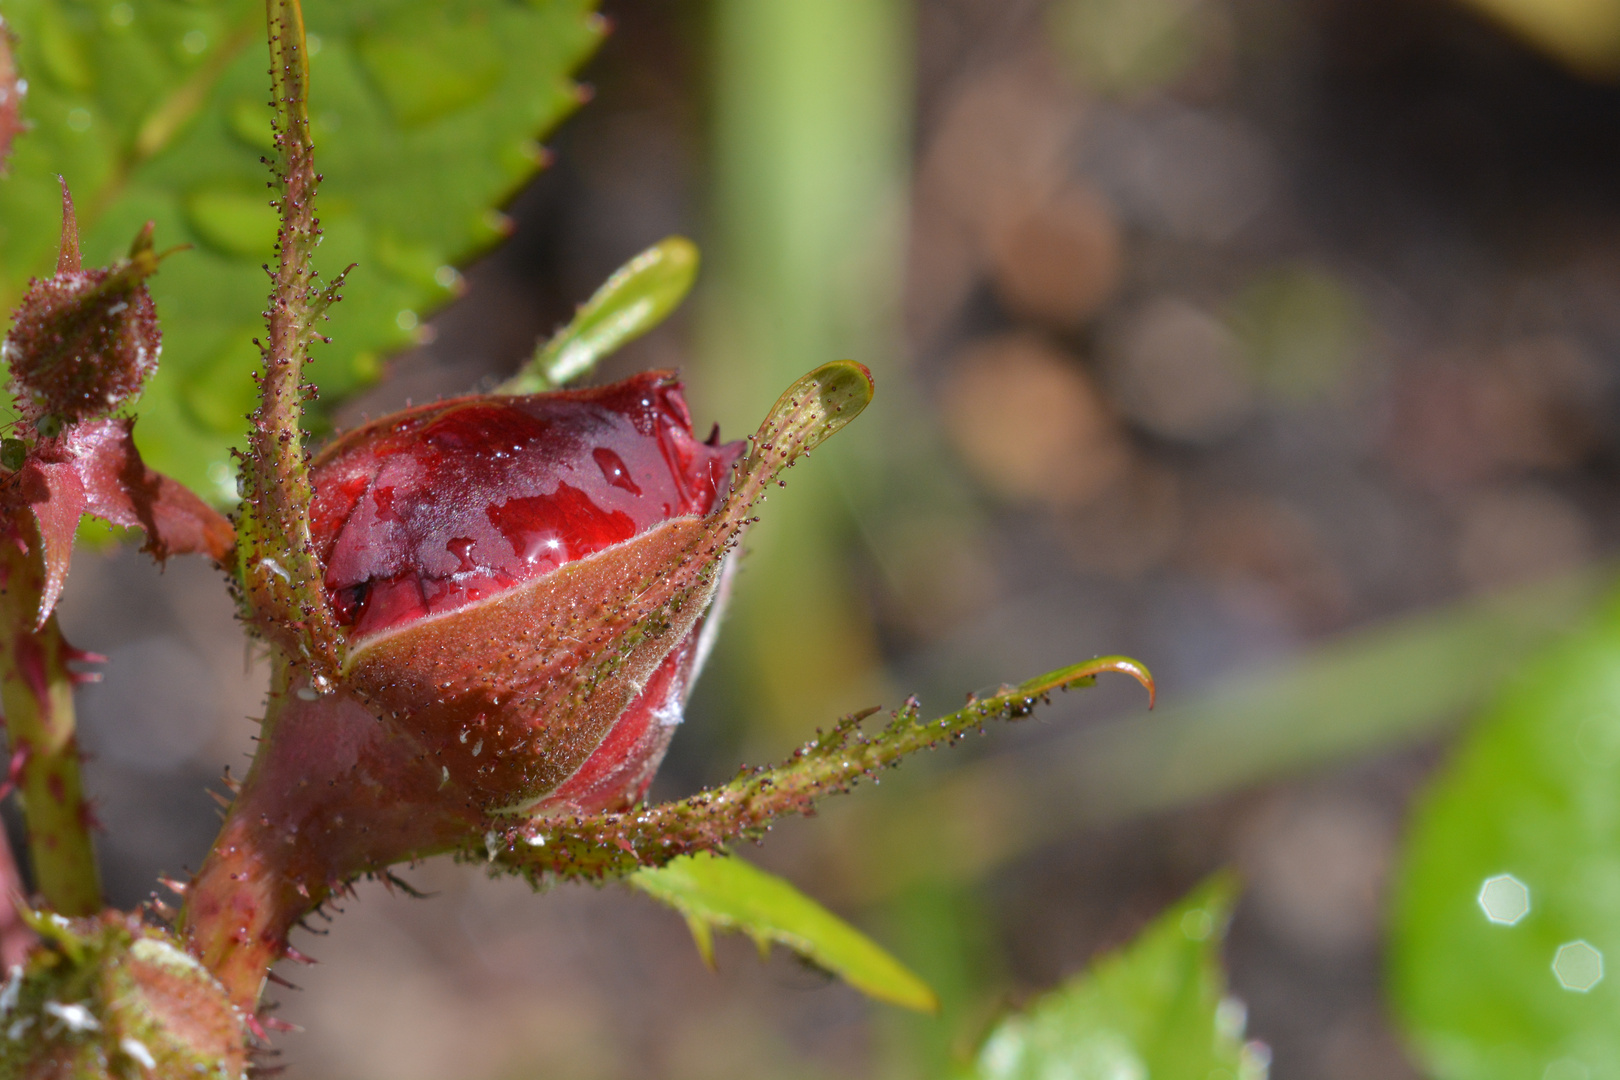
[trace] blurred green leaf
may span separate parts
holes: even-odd
[[[1358,299],[1346,283],[1324,270],[1309,266],[1279,267],[1261,275],[1245,287],[1233,303],[1232,322],[1258,379],[1270,394],[1285,400],[1308,401],[1325,395],[1344,380],[1366,335],[1366,317]]]
[[[752,429],[758,402],[804,371],[837,356],[870,362],[884,389],[876,415],[894,416],[906,365],[885,361],[902,353],[897,323],[904,256],[903,214],[910,149],[914,4],[904,0],[719,0],[712,5],[713,210],[701,368],[693,372],[693,387],[723,431]],[[734,715],[750,717],[755,732],[797,733],[844,709],[843,701],[893,699],[879,684],[880,658],[866,586],[851,575],[845,554],[859,539],[852,494],[892,465],[885,440],[898,426],[886,421],[855,428],[826,451],[831,464],[798,476],[771,497],[771,513],[749,532],[750,580],[731,610],[732,629],[717,646],[717,674],[731,673],[746,703]]]
[[[1431,610],[1351,633],[1264,668],[1234,674],[1198,696],[1176,699],[1169,687],[1157,711],[1089,725],[1022,751],[999,754],[927,778],[920,790],[903,774],[866,799],[828,805],[816,835],[837,857],[831,864],[853,866],[847,880],[826,882],[824,888],[853,901],[872,901],[919,881],[975,879],[1078,828],[1114,821],[1218,796],[1314,768],[1433,738],[1443,727],[1484,702],[1527,653],[1583,624],[1614,580],[1611,567],[1597,567]],[[951,676],[959,681],[960,658],[945,656]]]
[[[1608,0],[1467,0],[1472,6],[1500,23],[1515,34],[1583,76],[1611,81],[1620,76],[1620,5]]]
[[[1620,1076],[1620,980],[1602,976],[1602,964],[1620,962],[1620,604],[1610,603],[1586,629],[1551,647],[1516,676],[1436,779],[1415,814],[1396,888],[1391,984],[1397,1009],[1434,1075],[1442,1080],[1521,1077],[1601,1080]]]
[[[1163,914],[1124,950],[1098,960],[1086,973],[1000,1023],[983,1044],[970,1075],[975,1080],[1113,1080],[1126,1077],[1159,1080],[1257,1080],[1267,1074],[1265,1051],[1242,1044],[1243,1006],[1224,997],[1225,979],[1217,954],[1229,920],[1236,888],[1228,877],[1218,877]]]
[[[1062,0],[1048,9],[1049,31],[1058,50],[1087,85],[1104,93],[1134,94],[1173,82],[1197,61],[1203,44],[1198,0]]]
[[[760,870],[738,857],[707,854],[681,857],[661,868],[639,870],[628,879],[632,886],[683,913],[706,963],[713,967],[711,928],[747,933],[764,952],[771,942],[779,943],[841,978],[868,996],[919,1011],[935,1012],[939,1002],[930,987],[871,940],[783,880]]]
[[[264,6],[254,0],[12,0],[5,12],[30,89],[23,108],[34,128],[17,141],[8,179],[0,181],[0,301],[12,308],[30,277],[54,265],[59,199],[54,176],[65,174],[77,198],[86,262],[101,262],[124,250],[146,219],[155,220],[160,246],[191,241],[196,248],[168,260],[151,285],[165,334],[164,363],[141,403],[137,440],[147,461],[216,499],[234,500],[234,467],[227,451],[245,432],[256,354],[249,340],[259,333],[275,230],[263,158],[270,146]],[[504,219],[494,210],[539,168],[540,138],[580,100],[567,76],[594,48],[603,32],[589,0],[351,0],[309,9],[313,126],[322,174],[323,264],[330,271],[358,262],[326,329],[334,344],[318,351],[313,374],[329,403],[376,376],[381,355],[413,343],[421,318],[452,296],[459,277],[452,267],[504,235]]]
[[[637,255],[617,271],[579,309],[572,320],[543,345],[522,372],[502,386],[501,392],[517,394],[535,393],[568,383],[589,373],[601,359],[658,325],[680,304],[692,287],[700,256],[695,245],[684,237],[672,236]]]

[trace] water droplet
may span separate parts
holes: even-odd
[[[1478,904],[1492,923],[1511,926],[1519,922],[1530,910],[1530,894],[1527,886],[1511,874],[1501,874],[1485,879],[1477,898]]]
[[[471,553],[475,542],[472,538],[458,537],[447,542],[446,547],[449,552],[458,558],[459,564],[456,573],[469,573],[477,571],[478,567],[471,557]]]
[[[1582,939],[1559,946],[1552,964],[1552,969],[1561,986],[1573,992],[1587,993],[1603,979],[1603,958],[1601,952]]]
[[[119,1045],[121,1051],[146,1070],[152,1070],[156,1068],[156,1061],[147,1046],[142,1042],[132,1037],[126,1036],[121,1039]]]
[[[42,1011],[60,1021],[68,1029],[74,1032],[83,1032],[99,1030],[100,1024],[87,1007],[79,1003],[64,1004],[53,1001],[46,1001],[42,1007]]]
[[[620,456],[612,450],[605,447],[598,447],[593,452],[593,458],[598,465],[608,483],[638,496],[642,494],[640,487],[632,480],[628,469]]]
[[[181,47],[188,54],[197,55],[203,52],[208,46],[208,35],[200,29],[194,29],[186,34],[181,41]]]
[[[0,1017],[6,1015],[18,1004],[23,973],[23,967],[19,964],[15,964],[11,968],[6,982],[0,992]]]

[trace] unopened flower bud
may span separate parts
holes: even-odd
[[[157,268],[150,225],[136,238],[129,256],[108,267],[86,270],[81,267],[71,201],[64,186],[64,223],[61,255],[55,275],[32,282],[14,314],[14,324],[0,347],[19,406],[49,437],[63,425],[107,415],[137,395],[158,364],[162,342],[152,298],[143,283]]]
[[[107,911],[101,917],[69,920],[49,913],[25,913],[41,940],[24,963],[9,970],[0,986],[0,1075],[23,1077],[140,1077],[168,1080],[206,1076],[234,1080],[245,1077],[249,1068],[248,1029],[257,1022],[232,1004],[221,984],[165,934],[142,925],[139,916]]]
[[[656,648],[626,647],[626,671],[617,690],[596,688],[604,706],[571,716],[558,711],[581,650],[560,643],[559,634],[590,639],[589,613],[616,602],[617,576],[568,568],[612,547],[628,556],[644,534],[672,519],[704,516],[722,496],[744,444],[695,439],[677,380],[655,371],[606,387],[520,397],[474,396],[412,409],[353,431],[328,448],[313,465],[312,535],[333,609],[348,636],[348,682],[374,709],[404,717],[423,748],[483,810],[528,808],[553,795],[577,808],[598,809],[641,797],[665,748],[698,666],[706,597],[671,617]],[[560,607],[580,621],[574,628],[546,624]]]
[[[782,395],[747,446],[696,439],[675,377],[655,371],[606,387],[523,396],[474,396],[406,410],[342,436],[312,466],[311,552],[323,571],[318,593],[343,639],[331,664],[289,635],[272,637],[273,681],[258,752],[213,850],[191,886],[181,925],[189,946],[245,1008],[252,1005],[293,921],[360,873],[383,874],[391,864],[444,851],[497,853],[501,837],[522,824],[530,843],[543,843],[544,819],[625,807],[644,796],[702,661],[732,552],[767,484],[864,409],[872,394],[870,373],[843,361],[809,372]],[[246,560],[275,573],[274,552],[249,549]]]

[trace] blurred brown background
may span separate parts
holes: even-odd
[[[1117,682],[1065,697],[1032,721],[924,760],[748,853],[861,924],[935,982],[948,1005],[941,1019],[901,1017],[779,954],[760,964],[747,941],[722,941],[717,975],[704,971],[678,917],[618,888],[530,891],[445,862],[405,875],[435,899],[415,901],[366,884],[327,938],[297,943],[323,963],[291,972],[282,1012],[309,1030],[280,1040],[295,1075],[317,1080],[939,1076],[1000,1010],[1073,974],[1219,865],[1237,864],[1248,884],[1228,952],[1234,986],[1280,1080],[1414,1077],[1379,1001],[1381,899],[1405,803],[1442,751],[1452,697],[1364,737],[1360,703],[1421,698],[1425,686],[1356,680],[1282,717],[1289,732],[1341,742],[1294,755],[1263,730],[1230,754],[1175,755],[1214,688],[1291,678],[1345,634],[1401,651],[1391,621],[1516,587],[1586,566],[1615,548],[1620,437],[1620,92],[1607,82],[1620,20],[1593,3],[1587,28],[1537,21],[1535,3],[1429,0],[717,0],[709,4],[626,0],[605,5],[617,28],[585,73],[596,98],[552,140],[556,164],[513,204],[514,238],[467,270],[468,292],[348,419],[490,381],[510,369],[620,262],[671,232],[693,236],[709,259],[687,312],[611,361],[604,379],[650,365],[683,367],[697,424],[743,435],[793,376],[837,355],[872,364],[879,403],[765,507],[730,629],[655,790],[674,796],[785,752],[818,722],[917,690],[927,707],[1103,651],[1138,655],[1184,712],[1139,719],[1140,693]],[[228,761],[240,773],[262,686],[213,572],[177,562],[162,576],[127,550],[76,562],[62,619],[72,641],[112,657],[83,706],[108,879],[120,905],[144,898],[156,873],[197,866],[217,820],[202,790]]]

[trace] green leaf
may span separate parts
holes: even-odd
[[[689,240],[675,235],[642,252],[615,272],[577,312],[573,319],[542,346],[524,370],[501,388],[501,392],[515,394],[535,393],[584,377],[606,356],[659,324],[680,304],[692,286],[698,267],[698,250]]]
[[[1264,1049],[1242,1043],[1243,1008],[1224,995],[1224,976],[1218,957],[1236,891],[1231,879],[1222,876],[1209,883],[1159,917],[1130,946],[1095,963],[1087,972],[1037,1001],[1027,1010],[1004,1019],[985,1041],[969,1074],[975,1080],[1044,1080],[1051,1077],[1098,1080],[1129,1077],[1158,1080],[1260,1080],[1267,1072]]]
[[[254,0],[10,0],[4,13],[17,41],[18,66],[31,85],[23,109],[34,127],[17,140],[8,177],[0,182],[0,303],[13,308],[30,276],[48,273],[55,260],[59,173],[66,175],[78,202],[86,263],[99,263],[124,250],[145,220],[155,220],[159,246],[190,242],[195,249],[170,258],[150,284],[165,334],[163,365],[141,402],[137,439],[146,461],[219,500],[235,501],[234,468],[228,449],[242,440],[267,286],[261,265],[271,261],[275,227],[263,158],[271,147],[264,4]],[[345,0],[309,10],[312,127],[322,174],[323,266],[328,273],[358,263],[324,329],[334,342],[317,350],[312,373],[328,405],[376,376],[380,357],[414,342],[419,320],[453,296],[459,279],[453,267],[505,235],[504,218],[494,210],[533,175],[543,157],[536,141],[577,105],[580,96],[566,76],[594,49],[602,34],[591,0]]]
[[[1620,959],[1620,604],[1611,603],[1586,628],[1544,651],[1511,682],[1430,787],[1415,815],[1396,884],[1391,980],[1394,1003],[1426,1062],[1437,1078],[1579,1077],[1597,1080],[1620,1077],[1620,984],[1611,970]]]
[[[764,952],[772,941],[785,946],[871,997],[914,1010],[932,1012],[939,1007],[935,994],[924,982],[867,937],[786,882],[736,857],[705,854],[682,857],[661,868],[639,870],[627,879],[632,886],[683,913],[706,963],[713,967],[711,928],[746,933]]]

